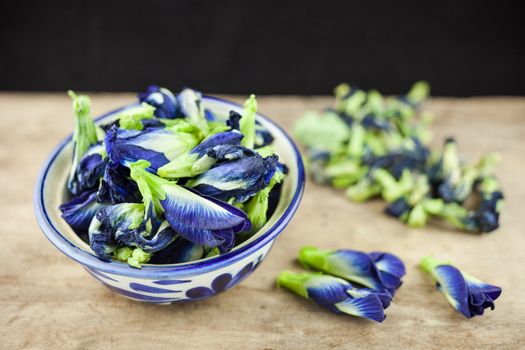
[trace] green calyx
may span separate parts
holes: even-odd
[[[70,174],[69,181],[73,181],[77,167],[81,159],[91,146],[98,142],[97,131],[94,121],[90,116],[91,102],[88,96],[84,95],[78,95],[74,92],[70,90],[67,94],[73,99],[73,107],[75,119],[75,126],[73,136],[74,148],[73,163]]]
[[[410,102],[415,103],[419,103],[425,99],[430,95],[430,86],[427,82],[423,81],[419,81],[415,83],[414,83],[411,89],[407,95],[407,98]]]
[[[152,119],[154,116],[155,107],[152,106],[146,103],[142,103],[141,105],[130,109],[125,110],[117,114],[116,118],[119,120],[119,126],[124,129],[131,130],[142,130],[143,128],[141,121],[145,119]]]
[[[359,182],[352,186],[348,187],[345,193],[346,197],[356,202],[363,202],[381,193],[381,189],[380,186],[373,182],[368,178],[362,178]]]
[[[383,197],[386,201],[390,203],[410,192],[412,190],[413,182],[412,176],[408,170],[404,170],[399,181],[398,181],[386,170],[381,168],[376,170],[373,174],[374,178],[381,187],[382,188],[381,193]]]
[[[284,178],[284,174],[278,169],[274,174],[267,187],[260,191],[248,201],[243,209],[247,214],[251,222],[252,226],[251,232],[254,233],[261,229],[267,221],[267,215],[269,195],[274,186],[282,182]]]
[[[186,177],[193,177],[201,174],[209,170],[212,165],[215,164],[216,160],[206,155],[199,158],[197,154],[188,153],[184,153],[158,169],[157,174],[164,178],[173,178],[171,179]]]
[[[305,298],[308,298],[308,293],[305,285],[311,277],[311,273],[296,273],[288,271],[282,271],[279,275],[277,279],[277,286],[285,288]]]
[[[149,261],[152,255],[151,254],[144,251],[140,248],[134,248],[132,253],[130,257],[126,260],[129,265],[136,268],[141,268],[141,264]]]
[[[318,270],[325,271],[329,269],[327,267],[328,263],[328,258],[331,253],[330,251],[321,250],[315,247],[311,246],[304,246],[300,251],[298,260],[304,267],[309,268],[313,268]]]
[[[432,256],[427,256],[423,258],[422,258],[419,265],[420,265],[421,269],[426,272],[433,275],[433,271],[434,271],[436,267],[443,265],[450,265],[450,263],[438,260]]]
[[[160,215],[163,211],[160,201],[165,198],[166,194],[162,186],[170,183],[170,181],[159,177],[145,170],[152,164],[145,160],[139,160],[129,165],[131,178],[136,182],[140,192],[142,195],[146,213],[152,204],[157,215]]]
[[[257,110],[257,102],[254,94],[252,94],[246,102],[245,100],[243,114],[240,120],[240,131],[244,136],[241,141],[241,145],[246,147],[252,149],[254,148],[255,138],[255,118]]]

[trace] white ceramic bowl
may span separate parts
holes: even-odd
[[[272,133],[276,150],[281,162],[287,165],[289,171],[284,181],[279,202],[275,211],[263,228],[247,241],[225,254],[188,263],[163,265],[144,264],[141,269],[132,268],[125,263],[115,261],[107,262],[98,259],[88,245],[80,239],[61,217],[59,206],[67,198],[66,181],[72,160],[72,136],[68,137],[56,147],[45,162],[38,178],[34,196],[34,206],[38,222],[45,235],[60,251],[83,266],[93,277],[115,292],[132,299],[156,303],[167,303],[205,299],[234,286],[248,276],[265,258],[278,235],[282,232],[293,216],[300,202],[304,188],[304,172],[302,160],[298,149],[290,138],[282,129],[269,119],[257,113],[257,120]],[[242,114],[242,107],[229,101],[209,96],[203,96],[203,105],[218,116],[227,116],[231,109]],[[97,123],[108,123],[118,111],[137,106],[133,104],[98,117]]]

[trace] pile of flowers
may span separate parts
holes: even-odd
[[[414,227],[424,226],[431,217],[442,219],[461,230],[475,232],[491,232],[499,227],[499,216],[503,201],[503,195],[496,179],[493,175],[494,166],[499,160],[499,154],[486,154],[475,164],[464,163],[459,157],[456,142],[451,138],[447,139],[441,151],[429,149],[428,144],[431,137],[428,127],[431,121],[431,115],[419,110],[420,103],[429,95],[429,85],[424,82],[417,82],[405,96],[384,98],[379,92],[374,90],[367,92],[342,84],[335,88],[335,106],[320,113],[309,113],[297,122],[294,135],[305,147],[309,171],[314,181],[320,184],[346,189],[346,195],[350,200],[361,202],[376,197],[381,197],[388,203],[384,212]]]
[[[71,92],[75,117],[73,161],[66,186],[71,198],[60,207],[64,219],[81,238],[85,240],[100,259],[125,261],[135,268],[146,262],[161,264],[186,262],[227,252],[250,237],[263,226],[276,207],[281,185],[287,171],[272,147],[273,137],[256,119],[257,103],[253,95],[246,101],[242,115],[232,110],[228,116],[218,116],[204,107],[201,94],[191,89],[185,89],[176,95],[164,88],[151,85],[146,92],[139,95],[139,104],[119,111],[108,125],[96,125],[90,115],[90,101],[88,97]]]

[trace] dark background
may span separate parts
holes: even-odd
[[[497,1],[485,6],[481,1],[260,1],[162,1],[158,0],[96,1],[5,1],[0,10],[0,90],[39,90],[140,91],[152,82],[177,90],[183,86],[190,86],[210,93],[307,94],[329,94],[337,83],[346,81],[364,88],[377,88],[386,93],[399,93],[405,91],[413,81],[424,79],[431,83],[434,95],[468,96],[473,95],[525,95],[525,52],[523,36],[524,14],[518,1]]]

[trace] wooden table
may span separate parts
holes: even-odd
[[[156,306],[131,301],[115,295],[99,284],[78,265],[55,249],[42,234],[35,220],[32,205],[33,186],[40,166],[53,147],[72,130],[71,105],[65,94],[40,94],[0,93],[0,219],[1,225],[0,258],[0,348],[131,349],[197,348],[260,349],[384,348],[421,349],[437,348],[476,349],[495,347],[511,349],[525,348],[525,164],[525,98],[507,98],[433,99],[424,106],[435,113],[436,121],[434,127],[436,141],[447,135],[456,136],[462,154],[472,160],[487,151],[500,151],[504,158],[498,172],[507,197],[501,229],[493,233],[479,236],[435,228],[411,229],[383,215],[381,202],[358,204],[348,202],[340,192],[308,182],[304,198],[296,216],[277,242],[266,260],[253,275],[236,288],[206,301],[170,306]],[[315,245],[325,248],[352,248],[366,251],[383,250],[397,254],[406,262],[407,274],[393,304],[387,311],[387,319],[381,324],[355,318],[336,315],[274,286],[275,277],[283,269],[301,270],[293,260],[302,245]],[[416,266],[420,258],[430,253],[455,262],[457,266],[485,281],[501,286],[504,290],[494,311],[487,311],[485,316],[467,320],[452,309],[426,276]],[[260,110],[290,130],[294,120],[307,110],[315,110],[331,104],[329,97],[260,97]],[[135,98],[130,94],[92,94],[94,115],[130,102]]]

